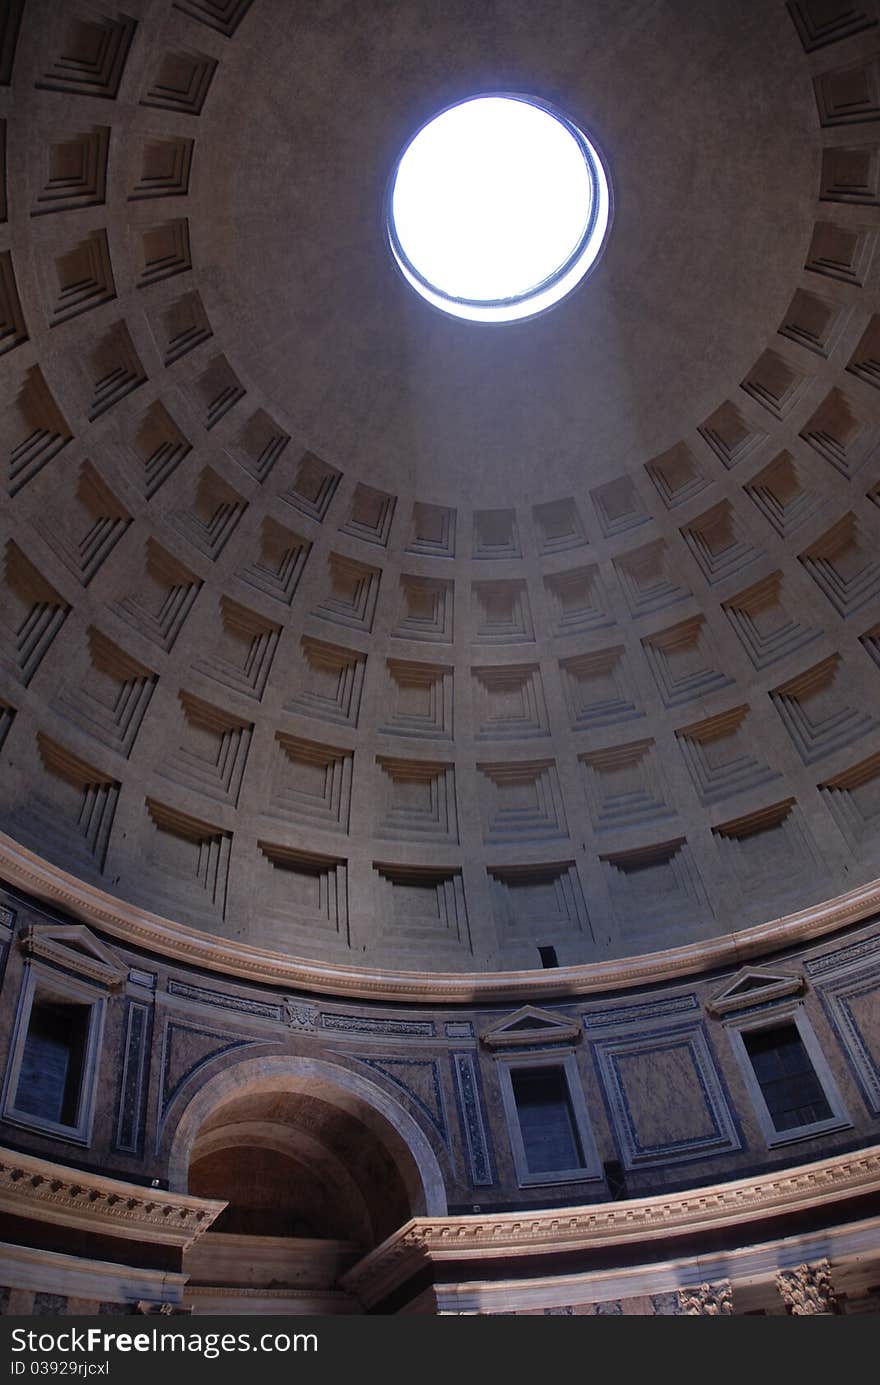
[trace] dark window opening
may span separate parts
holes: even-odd
[[[533,1174],[564,1171],[584,1167],[584,1160],[564,1071],[558,1068],[537,1068],[514,1071],[511,1076],[528,1171]]]
[[[15,1104],[18,1111],[61,1125],[76,1126],[91,1007],[35,999],[32,1005],[17,1086]]]
[[[828,1120],[833,1114],[795,1024],[791,1023],[764,1030],[744,1033],[742,1037],[774,1126],[780,1132]]]
[[[608,1161],[603,1164],[603,1173],[611,1200],[623,1200],[627,1198],[628,1194],[622,1166],[619,1161]]]
[[[554,968],[558,966],[557,954],[555,946],[540,946],[538,949],[543,968]]]

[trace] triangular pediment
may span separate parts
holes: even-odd
[[[100,940],[84,925],[41,924],[28,926],[21,935],[20,944],[26,954],[42,958],[79,975],[86,976],[110,988],[120,984],[127,978],[128,968],[116,952]]]
[[[524,1045],[555,1043],[573,1043],[581,1037],[581,1029],[577,1021],[545,1011],[527,1004],[508,1016],[494,1022],[482,1032],[481,1041],[491,1048],[513,1047]]]
[[[803,976],[762,968],[745,967],[728,984],[706,1004],[707,1012],[716,1015],[722,1015],[777,999],[798,994],[806,987]]]

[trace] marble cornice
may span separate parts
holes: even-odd
[[[773,951],[821,938],[880,912],[880,879],[797,913],[733,933],[663,951],[546,970],[463,973],[388,971],[311,961],[214,936],[174,922],[116,898],[60,869],[0,832],[0,878],[123,942],[206,971],[295,991],[368,1000],[406,1002],[423,1005],[476,1004],[516,1000],[538,1003],[555,997],[584,995],[673,982],[715,968],[740,965]]]
[[[51,1162],[40,1158],[0,1148],[0,1212],[12,1216],[51,1223],[55,1226],[73,1228],[93,1236],[102,1235],[187,1249],[209,1228],[227,1204],[222,1201],[151,1189]]]
[[[684,1236],[795,1213],[815,1206],[880,1192],[880,1145],[775,1173],[670,1194],[556,1210],[431,1218],[414,1218],[351,1269],[340,1282],[368,1306],[379,1301],[423,1267],[432,1263],[501,1260],[530,1255],[539,1257]]]

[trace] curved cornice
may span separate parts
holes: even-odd
[[[505,971],[492,973],[430,973],[355,968],[293,957],[200,932],[117,899],[58,868],[0,832],[0,877],[43,901],[52,904],[123,942],[201,969],[284,989],[344,997],[424,1004],[466,1004],[576,996],[675,981],[723,966],[739,965],[752,958],[826,936],[880,912],[880,879],[794,914],[730,934],[668,950],[550,970]]]
[[[424,1265],[444,1261],[466,1262],[558,1254],[570,1251],[595,1251],[601,1248],[688,1235],[747,1222],[761,1221],[810,1209],[818,1202],[831,1203],[880,1191],[880,1147],[876,1147],[771,1174],[676,1193],[569,1208],[559,1211],[502,1213],[492,1216],[462,1216],[439,1219],[414,1218],[357,1265],[344,1277],[343,1285],[368,1305],[375,1304]]]
[[[226,1201],[212,1200],[166,1191],[154,1192],[144,1187],[5,1149],[0,1149],[0,1211],[12,1216],[51,1222],[54,1226],[69,1227],[95,1235],[105,1235],[187,1249],[209,1228],[226,1206]]]

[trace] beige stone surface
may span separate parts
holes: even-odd
[[[0,536],[0,827],[85,882],[209,935],[334,964],[460,974],[534,968],[543,945],[565,966],[701,943],[818,903],[880,874],[880,575],[876,113],[859,85],[878,49],[870,13],[723,1],[530,6],[506,0],[486,12],[424,5],[292,8],[282,0],[212,6],[132,0],[125,16],[51,0],[3,20],[0,435],[7,473]],[[531,322],[497,328],[451,320],[427,307],[402,281],[382,240],[382,197],[398,151],[427,115],[475,91],[501,88],[546,98],[586,126],[607,156],[616,200],[612,236],[598,269],[563,305]]]

